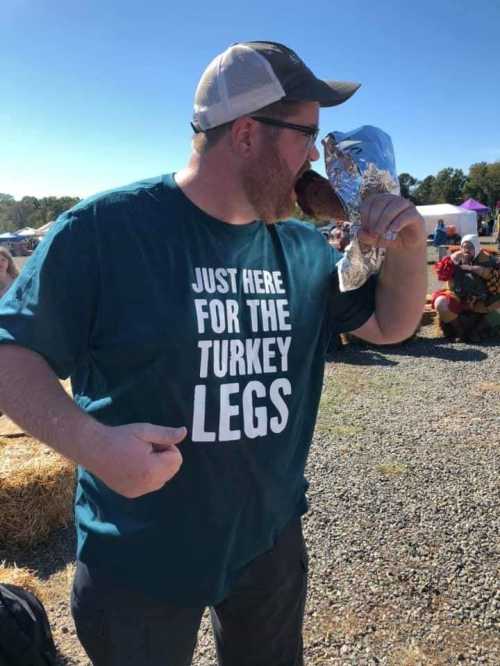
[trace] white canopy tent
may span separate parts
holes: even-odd
[[[36,229],[36,235],[40,237],[41,236],[45,235],[45,234],[50,228],[54,223],[54,220],[53,220]]]
[[[17,235],[23,238],[31,238],[35,236],[37,231],[33,228],[29,227],[25,227],[25,228],[20,229],[15,232],[16,234]]]
[[[467,234],[477,234],[477,217],[476,213],[450,204],[434,204],[436,205],[417,206],[417,209],[424,219],[426,224],[426,231],[427,235],[433,233],[439,220],[443,220],[445,225],[455,225],[457,232],[460,236]]]

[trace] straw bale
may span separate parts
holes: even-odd
[[[72,518],[72,501],[74,490],[74,464],[30,437],[12,439],[0,439],[0,544],[30,546],[46,539],[54,529],[68,525]]]
[[[8,418],[8,417],[4,415],[0,417],[0,438],[7,437],[17,437],[25,435],[24,429],[23,429]]]
[[[14,585],[24,588],[36,595],[42,602],[46,601],[44,592],[39,581],[32,570],[25,568],[20,568],[16,566],[9,566],[4,562],[0,562],[0,583]]]
[[[421,326],[426,326],[431,324],[435,321],[436,317],[437,314],[435,310],[433,310],[431,306],[426,305],[424,309],[424,310],[421,321]]]

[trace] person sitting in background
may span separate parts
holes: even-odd
[[[18,275],[18,270],[15,264],[12,256],[8,249],[0,245],[0,298],[6,293],[10,286]]]
[[[440,327],[446,338],[475,342],[499,332],[494,330],[488,315],[500,310],[500,259],[481,248],[478,236],[470,234],[463,237],[459,250],[437,262],[435,269],[439,280],[448,282],[448,289],[436,290],[432,295],[432,305],[438,314]]]
[[[437,247],[448,244],[448,238],[447,231],[445,227],[444,220],[439,219],[435,228],[433,236],[433,245]]]
[[[458,234],[457,229],[455,225],[447,225],[446,227],[447,239],[446,244],[451,245],[461,245],[462,237]]]

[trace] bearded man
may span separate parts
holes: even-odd
[[[273,42],[246,42],[233,45],[214,60],[204,72],[195,94],[193,151],[188,165],[178,173],[144,181],[85,200],[62,216],[40,246],[0,309],[0,407],[32,434],[79,464],[76,510],[78,545],[72,607],[78,635],[95,666],[177,666],[190,664],[203,611],[210,607],[220,665],[295,666],[303,664],[302,627],[307,579],[307,558],[300,522],[306,508],[304,471],[321,392],[325,352],[331,336],[346,331],[379,345],[406,339],[415,329],[424,304],[426,242],[423,221],[410,202],[392,195],[374,195],[363,204],[363,242],[388,247],[382,274],[357,291],[340,295],[336,273],[338,254],[313,227],[286,219],[294,208],[296,181],[319,156],[317,145],[319,109],[345,102],[359,85],[318,79],[291,49]],[[72,378],[74,402],[61,389],[57,378]],[[130,281],[130,265],[141,279]],[[396,240],[386,241],[387,232],[397,232]]]

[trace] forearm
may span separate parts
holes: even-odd
[[[398,342],[405,339],[414,333],[421,318],[425,301],[427,285],[426,254],[426,245],[424,241],[410,251],[394,250],[387,250],[386,256],[378,282],[376,294],[376,309],[375,313],[383,342],[388,343]]]
[[[14,345],[1,345],[0,350],[0,409],[33,436],[79,464],[92,468],[100,454],[96,444],[104,436],[106,428],[80,409],[65,392],[56,376],[43,358],[30,350]]]

